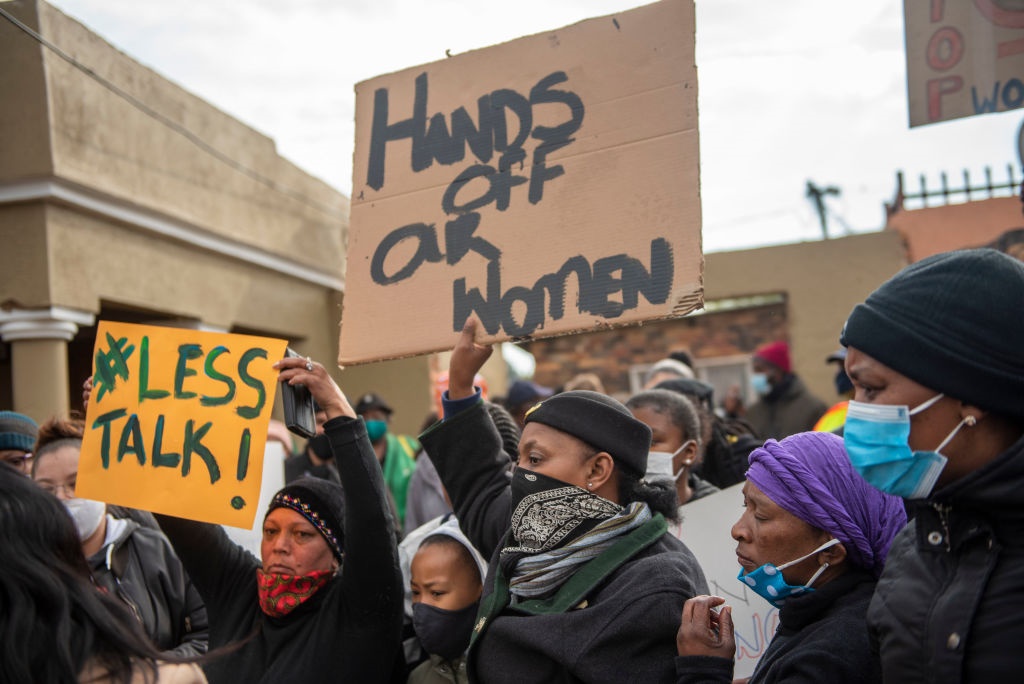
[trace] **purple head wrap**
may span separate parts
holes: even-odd
[[[852,563],[879,576],[895,535],[906,523],[907,519],[901,499],[881,492],[868,484],[853,470],[844,447],[843,439],[832,433],[807,432],[795,434],[780,441],[770,439],[750,454],[746,477],[776,504],[812,526],[827,531],[843,544]]]

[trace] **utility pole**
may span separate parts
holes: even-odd
[[[815,185],[812,181],[808,180],[807,183],[806,196],[814,205],[818,213],[821,225],[824,240],[829,239],[827,227],[827,212],[824,200],[824,196],[829,195],[839,196],[841,192],[839,188],[835,186],[821,187]]]

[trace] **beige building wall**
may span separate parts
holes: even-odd
[[[839,347],[838,336],[851,310],[879,285],[906,265],[899,234],[887,231],[846,237],[747,250],[707,254],[704,281],[706,301],[770,293],[783,293],[787,299],[787,315],[794,372],[802,377],[813,393],[827,401],[835,396],[833,381],[835,369],[825,364],[825,358]]]
[[[909,210],[901,210],[890,216],[887,222],[887,228],[897,232],[902,236],[906,244],[909,261],[914,262],[935,254],[952,250],[982,246],[991,243],[1008,230],[1024,227],[1021,198],[1017,197],[999,197],[963,203]]]
[[[0,392],[5,406],[42,419],[76,406],[80,381],[51,360],[73,340],[87,339],[104,312],[147,311],[155,318],[207,329],[268,334],[289,339],[301,351],[331,364],[336,355],[349,201],[344,195],[278,155],[273,141],[130,58],[79,23],[39,0],[5,2],[2,7],[97,75],[95,79],[7,21],[0,22],[0,90],[6,94],[0,112],[0,272],[0,336],[9,346],[9,387]]]

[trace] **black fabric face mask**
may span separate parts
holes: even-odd
[[[427,653],[439,656],[446,660],[454,660],[463,654],[468,647],[479,606],[479,600],[463,609],[454,611],[442,609],[422,603],[413,603],[413,627],[422,646]]]

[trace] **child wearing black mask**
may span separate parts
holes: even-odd
[[[411,586],[413,609],[413,626],[423,648],[429,655],[429,660],[422,663],[409,675],[408,684],[464,684],[468,682],[465,657],[478,609],[482,590],[483,562],[478,553],[468,545],[462,536],[439,531],[423,540],[411,563]]]

